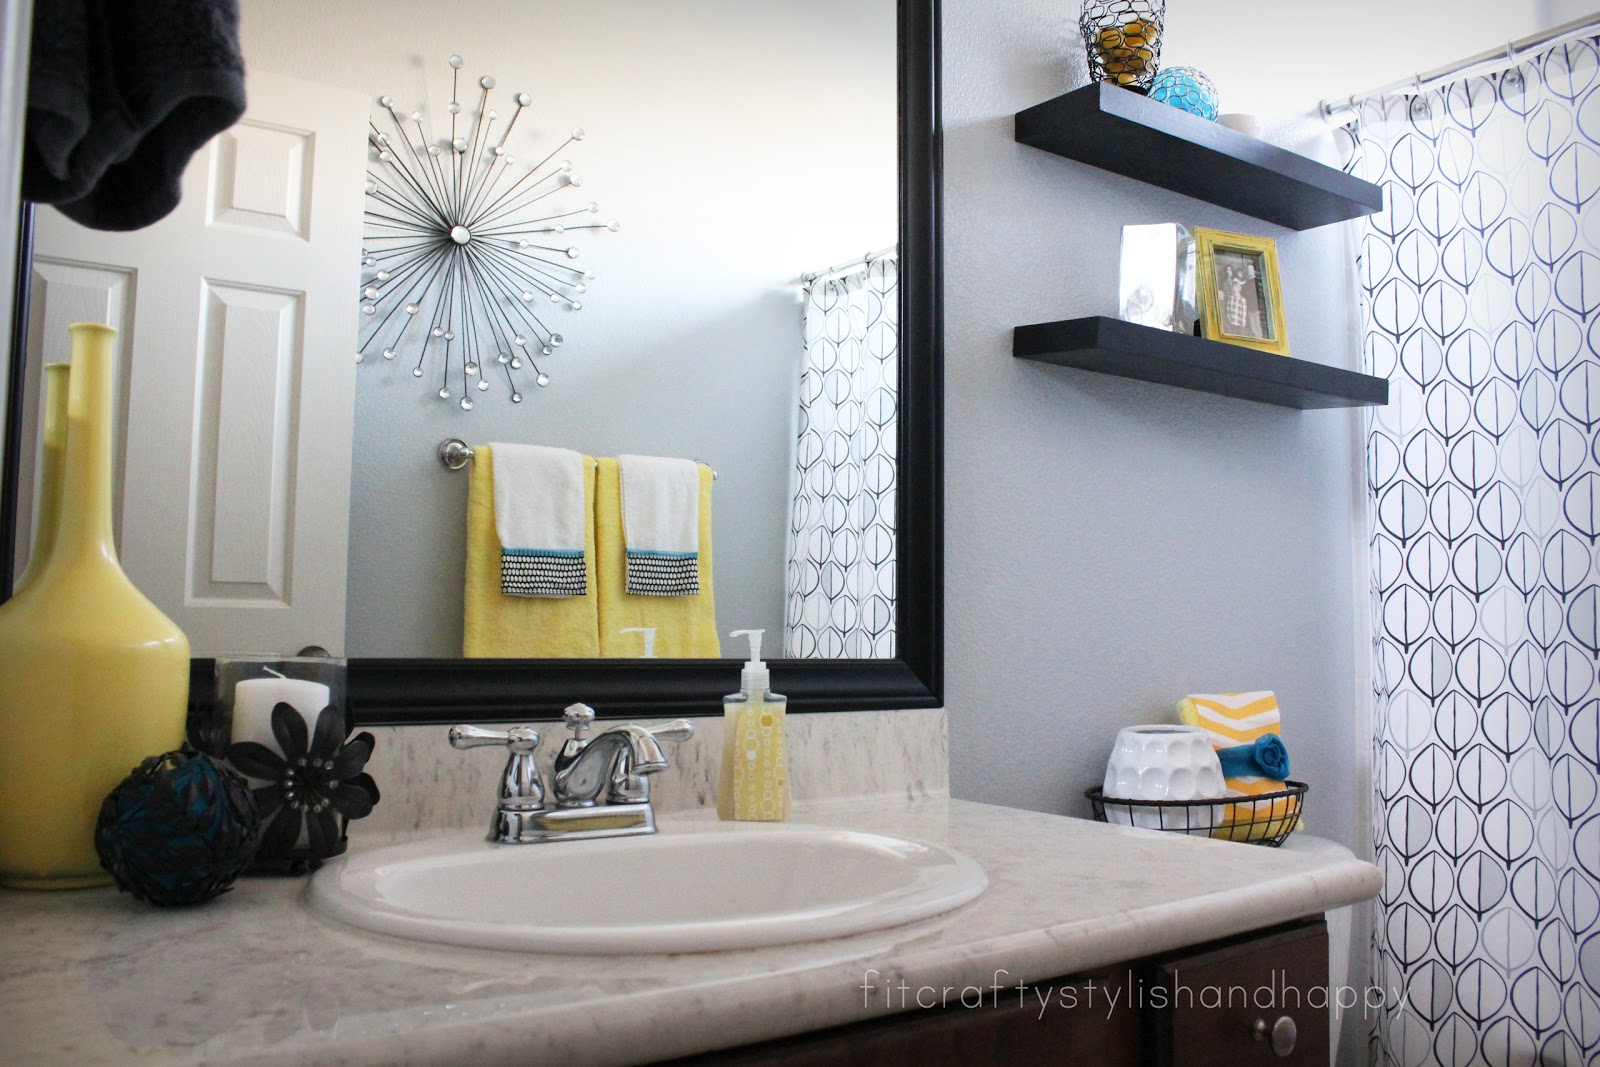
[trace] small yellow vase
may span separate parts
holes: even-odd
[[[42,453],[40,462],[39,493],[35,507],[37,517],[35,541],[30,551],[27,567],[13,585],[13,596],[22,592],[43,569],[53,550],[59,522],[59,514],[67,432],[67,411],[70,363],[51,363],[44,366],[45,404],[42,434]]]
[[[110,884],[94,850],[93,830],[101,801],[141,759],[179,747],[184,737],[190,651],[184,634],[132,585],[118,563],[112,529],[112,414],[115,331],[103,324],[72,324],[72,353],[59,513],[52,544],[45,544],[46,515],[34,551],[44,562],[29,568],[29,582],[0,608],[0,884],[12,888],[61,889]]]

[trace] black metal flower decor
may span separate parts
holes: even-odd
[[[375,746],[373,735],[365,731],[350,738],[347,713],[333,704],[320,711],[310,738],[303,718],[290,704],[278,703],[271,712],[271,728],[282,755],[252,740],[229,745],[225,759],[242,774],[268,782],[252,790],[265,825],[252,869],[300,874],[318,868],[322,861],[345,851],[348,820],[366,817],[380,799],[377,784],[363,770]]]
[[[174,751],[145,759],[104,799],[95,828],[95,846],[103,867],[110,872],[119,888],[156,906],[197,904],[227,891],[251,860],[260,826],[256,805],[247,783],[240,775],[204,755]]]

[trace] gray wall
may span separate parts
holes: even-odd
[[[1595,14],[1596,10],[1592,0],[1537,0],[1538,13],[1541,23],[1548,25],[1556,25]]]
[[[1119,232],[1123,224],[1174,221],[1273,236],[1278,241],[1292,354],[1347,368],[1357,360],[1346,226],[1298,233],[1016,144],[1012,114],[1086,80],[1072,6],[1049,0],[944,0],[945,233],[947,356],[947,654],[953,790],[966,798],[1050,811],[1087,812],[1080,791],[1099,780],[1113,734],[1123,725],[1170,719],[1175,698],[1192,691],[1276,689],[1295,766],[1315,783],[1308,819],[1315,830],[1361,850],[1366,772],[1365,560],[1356,554],[1364,519],[1360,481],[1361,416],[1345,411],[1299,412],[1016,360],[1009,355],[1013,325],[1115,311]],[[1165,63],[1198,65],[1215,76],[1226,111],[1260,112],[1274,138],[1310,155],[1333,156],[1335,143],[1323,126],[1301,119],[1321,99],[1392,80],[1414,65],[1435,66],[1535,28],[1532,2],[1411,0],[1406,23],[1433,28],[1401,54],[1359,48],[1386,5],[1363,0],[1339,10],[1255,0],[1172,1],[1163,48]],[[1263,75],[1261,50],[1236,47],[1239,28],[1266,23],[1287,36],[1293,59]]]

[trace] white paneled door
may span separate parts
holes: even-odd
[[[126,234],[83,229],[49,208],[37,213],[28,346],[28,417],[37,424],[40,367],[68,357],[66,324],[81,320],[104,321],[120,330],[118,528],[121,559],[132,580],[187,632],[196,656],[236,651],[291,653],[311,643],[343,655],[359,267],[369,102],[352,92],[251,71],[246,116],[196,154],[185,175],[183,201],[173,214],[152,227]],[[22,521],[31,521],[34,456],[24,456]]]

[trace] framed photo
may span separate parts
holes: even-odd
[[[1197,260],[1196,290],[1199,300],[1202,337],[1283,355],[1289,354],[1276,249],[1274,239],[1203,228],[1194,228]]]

